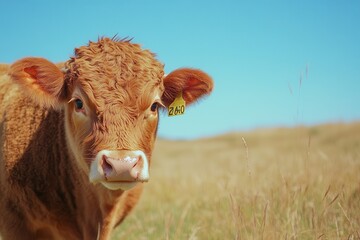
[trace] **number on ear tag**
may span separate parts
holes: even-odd
[[[172,116],[183,115],[185,112],[185,105],[186,107],[185,101],[182,96],[182,92],[180,92],[173,102],[170,105],[168,109],[168,116]]]

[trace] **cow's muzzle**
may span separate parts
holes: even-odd
[[[96,156],[90,167],[90,171],[89,178],[90,182],[95,183],[101,183],[107,188],[113,190],[119,190],[117,189],[127,190],[135,186],[139,182],[145,182],[149,180],[149,167],[148,160],[146,156],[143,152],[139,150],[135,151],[123,150],[101,150]]]

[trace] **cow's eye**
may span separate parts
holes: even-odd
[[[156,112],[158,107],[158,102],[154,102],[151,106],[151,108],[150,108],[152,112]]]
[[[77,98],[74,102],[75,104],[75,108],[78,112],[79,111],[83,110],[83,106],[84,108],[82,100],[78,99]]]

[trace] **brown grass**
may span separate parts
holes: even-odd
[[[266,129],[245,133],[234,133],[207,139],[192,141],[158,141],[153,159],[150,183],[146,184],[145,191],[137,208],[115,232],[113,239],[193,239],[360,239],[360,123],[326,125],[307,128],[301,127],[290,129]]]

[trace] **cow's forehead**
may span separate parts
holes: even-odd
[[[143,50],[139,45],[134,44],[127,40],[113,40],[108,38],[104,38],[96,42],[91,42],[86,46],[75,49],[75,56],[70,59],[66,64],[68,71],[68,78],[79,86],[82,86],[87,94],[94,94],[94,100],[99,101],[104,98],[111,99],[115,98],[120,101],[134,101],[134,99],[144,95],[154,95],[150,93],[158,88],[162,89],[162,78],[164,74],[163,65],[156,59],[154,54],[147,50]]]

